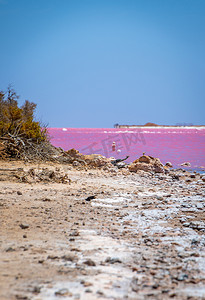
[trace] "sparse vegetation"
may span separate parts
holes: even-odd
[[[50,143],[48,138],[48,134],[46,126],[42,127],[40,122],[36,121],[34,115],[36,107],[36,104],[27,100],[24,103],[20,108],[17,102],[19,98],[16,93],[13,89],[9,87],[7,92],[0,92],[0,158],[11,158],[27,160],[51,160],[55,148]]]
[[[17,102],[19,98],[14,90],[9,87],[7,92],[0,92],[0,159],[18,159],[26,161],[51,161],[63,163],[71,163],[75,160],[81,162],[81,159],[72,157],[62,149],[54,147],[50,142],[48,133],[47,126],[41,126],[40,122],[36,121],[34,115],[36,107],[36,104],[27,100],[24,103],[20,108]]]
[[[37,105],[33,103],[26,100],[24,104],[20,107],[18,105],[18,98],[19,98],[14,90],[9,87],[6,93],[0,91],[0,136],[2,137],[7,135],[12,136],[17,136],[23,140],[27,139],[31,140],[36,143],[38,143],[47,140],[47,131],[45,127],[43,130],[39,122],[35,121],[34,117],[34,113]]]

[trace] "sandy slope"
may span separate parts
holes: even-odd
[[[19,162],[0,162],[0,250],[1,254],[0,267],[0,299],[128,299],[205,299],[205,216],[204,211],[205,185],[198,174],[193,178],[179,170],[180,179],[178,180],[169,175],[160,175],[134,174],[116,170],[111,173],[98,170],[78,170],[66,165],[23,165]],[[54,170],[59,167],[65,175],[66,173],[71,182],[63,183],[40,181],[20,182],[16,175],[22,172],[19,168],[27,170],[33,167],[36,171],[44,167]],[[90,195],[96,195],[95,199],[88,201],[84,200]]]

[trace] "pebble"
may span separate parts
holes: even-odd
[[[138,192],[145,192],[145,188],[142,186],[138,186],[136,187]]]
[[[19,225],[21,229],[28,229],[29,227],[29,225],[24,223],[22,223]]]
[[[96,263],[92,260],[90,259],[86,259],[88,260],[84,261],[84,265],[85,264],[89,266],[96,266]]]
[[[122,262],[119,258],[115,257],[110,258],[112,257],[107,257],[105,261],[107,263],[113,264],[118,263],[122,263]]]
[[[174,174],[173,176],[172,174],[172,179],[175,180],[179,180],[179,175]]]
[[[40,264],[43,264],[44,260],[42,259],[38,260],[39,265]]]
[[[85,201],[89,201],[95,199],[96,197],[96,195],[90,195],[92,196],[88,196],[85,200]]]
[[[165,166],[170,167],[172,168],[173,166],[171,162],[166,162]]]
[[[72,296],[72,292],[71,294],[68,289],[64,288],[62,289],[61,289],[55,292],[55,296],[67,296],[71,297]]]
[[[75,230],[68,235],[70,236],[79,236],[79,231]]]
[[[92,293],[92,290],[88,288],[88,289],[85,290],[86,293]]]
[[[156,195],[156,199],[159,200],[163,200],[164,198],[162,196]]]
[[[65,254],[67,255],[63,255],[61,258],[66,261],[71,261],[71,262],[75,260],[75,256],[72,254]]]
[[[82,283],[84,287],[88,287],[94,285],[90,282],[85,281]]]
[[[82,165],[77,161],[73,161],[73,166],[75,166],[76,167]]]
[[[11,247],[9,247],[4,251],[8,252],[12,252],[16,250],[15,249]]]
[[[197,209],[203,209],[204,207],[205,206],[201,203],[197,203],[196,205]]]
[[[101,296],[105,295],[104,294],[101,290],[99,290],[95,293]]]
[[[17,191],[17,192],[18,195],[22,195],[22,192],[21,191]]]
[[[35,286],[32,290],[33,293],[35,294],[39,294],[41,290],[41,287],[39,286]]]
[[[187,279],[188,279],[188,275],[186,274],[180,274],[176,279],[179,281],[183,281]]]
[[[197,245],[201,242],[200,241],[194,238],[193,240],[192,238],[191,244],[193,245]]]
[[[46,258],[49,259],[54,260],[59,259],[59,256],[55,255],[50,255]]]

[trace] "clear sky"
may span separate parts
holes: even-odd
[[[20,103],[27,99],[37,104],[37,117],[51,127],[113,127],[114,123],[125,124],[144,124],[149,121],[159,124],[191,123],[196,125],[205,124],[205,0],[0,0],[0,89],[5,90],[10,83],[20,96]]]

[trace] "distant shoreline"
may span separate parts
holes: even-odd
[[[201,128],[205,128],[205,125],[148,125],[150,126],[144,125],[119,125],[115,127],[116,129],[121,128],[188,128],[188,129],[192,128],[196,128],[200,127]]]
[[[114,131],[122,129],[144,129],[142,130],[151,129],[196,129],[198,130],[205,129],[205,125],[184,126],[163,125],[152,126],[136,125],[130,126],[128,125],[120,125],[120,127],[48,127],[48,129],[62,129],[63,131],[72,130],[112,130]]]

